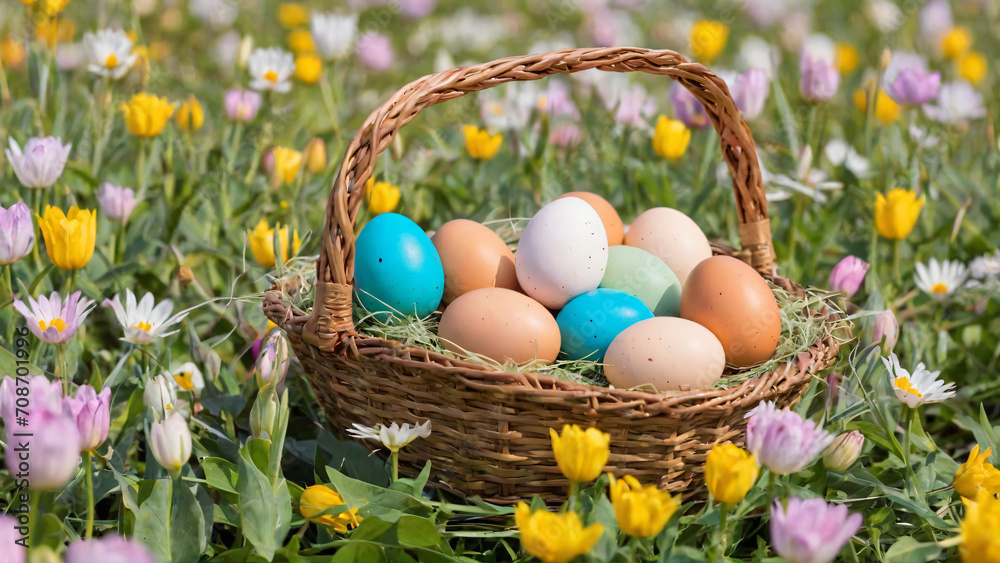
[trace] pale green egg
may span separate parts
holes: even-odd
[[[606,271],[600,284],[600,288],[610,288],[622,291],[638,298],[657,316],[678,316],[680,310],[681,284],[674,272],[659,258],[645,250],[628,246],[615,246],[610,248]]]

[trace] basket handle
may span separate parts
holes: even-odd
[[[742,258],[763,273],[773,273],[774,259],[765,195],[754,140],[724,81],[699,63],[691,62],[674,51],[627,47],[565,49],[549,53],[511,57],[425,76],[403,87],[368,117],[349,145],[329,198],[317,266],[315,305],[302,333],[303,340],[323,350],[332,351],[347,337],[355,334],[352,316],[352,302],[355,254],[354,222],[364,198],[365,184],[373,172],[378,155],[388,147],[398,131],[427,107],[474,92],[515,81],[537,80],[552,74],[568,74],[590,69],[617,72],[640,72],[668,76],[687,88],[703,105],[720,138],[722,153],[731,173],[739,217]]]

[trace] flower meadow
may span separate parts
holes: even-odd
[[[3,0],[0,9],[0,405],[3,433],[0,479],[0,563],[407,561],[911,562],[1000,563],[1000,233],[1000,139],[996,130],[1000,7],[994,0],[554,0],[472,3],[449,0],[240,1],[234,0]],[[399,474],[399,452],[448,428],[391,420],[339,429],[328,422],[286,335],[261,310],[266,289],[309,286],[314,279],[328,194],[349,143],[368,114],[400,88],[424,75],[513,55],[609,45],[672,49],[723,77],[757,143],[779,271],[836,308],[840,357],[790,410],[765,401],[746,415],[745,447],[719,441],[702,460],[705,486],[691,494],[661,490],[610,458],[610,435],[600,428],[553,423],[547,444],[569,484],[562,504],[529,497],[507,507],[428,488],[435,465],[415,475]],[[567,191],[588,191],[605,196],[627,224],[646,208],[666,205],[683,211],[715,241],[739,243],[738,211],[716,133],[699,99],[666,77],[591,71],[492,88],[425,111],[390,143],[366,185],[357,228],[381,213],[399,212],[430,232],[452,219],[469,218],[503,230]]]

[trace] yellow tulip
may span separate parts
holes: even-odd
[[[494,157],[503,141],[503,137],[501,134],[491,135],[486,131],[471,125],[465,125],[462,129],[465,140],[467,151],[472,158],[483,160],[488,160]]]
[[[24,5],[31,6],[37,5],[44,14],[50,17],[62,12],[70,2],[70,0],[40,0],[36,2],[36,0],[20,0]]]
[[[715,499],[725,504],[734,505],[742,501],[757,479],[760,469],[754,456],[748,452],[732,444],[716,444],[711,449],[706,459],[705,468],[705,478],[707,487]]]
[[[175,118],[177,125],[182,129],[188,131],[195,131],[200,130],[204,123],[204,113],[202,107],[193,94],[190,94],[186,102],[183,103],[178,110]]]
[[[318,82],[322,74],[322,61],[316,54],[305,54],[296,57],[294,76],[301,82],[308,84],[314,84]]]
[[[972,450],[967,461],[959,467],[954,476],[953,481],[954,488],[963,498],[975,500],[980,490],[985,490],[994,495],[1000,493],[1000,471],[987,461],[992,452],[992,448],[988,448],[981,453],[978,443]]]
[[[396,208],[400,200],[400,191],[398,187],[394,186],[387,182],[380,182],[376,183],[373,176],[366,183],[366,199],[368,202],[369,210],[375,215],[391,212]]]
[[[951,29],[941,40],[941,49],[944,55],[948,58],[954,60],[958,59],[970,49],[972,42],[972,38],[968,29],[964,27],[958,26]]]
[[[303,150],[306,168],[313,175],[322,174],[325,170],[328,162],[326,146],[322,139],[318,138],[312,138]]]
[[[875,116],[882,124],[887,125],[898,119],[901,114],[901,107],[894,101],[883,91],[880,89],[876,97],[875,108]],[[867,96],[864,90],[857,90],[854,95],[854,100],[855,104],[861,112],[867,111]]]
[[[835,46],[835,57],[837,68],[841,74],[847,74],[856,69],[859,63],[859,54],[857,49],[851,44],[839,42]]]
[[[960,75],[974,85],[978,85],[986,75],[988,68],[988,62],[985,56],[980,53],[971,50],[957,61],[958,71]]]
[[[0,43],[0,61],[6,69],[19,69],[26,59],[26,51],[22,43],[6,36]]]
[[[890,191],[887,195],[877,194],[874,210],[877,231],[884,237],[895,240],[905,239],[913,229],[924,203],[924,199],[917,199],[914,191],[897,188]]]
[[[963,563],[1000,563],[1000,513],[1000,499],[995,498],[985,491],[980,491],[974,502],[966,501],[966,514],[961,526],[961,544],[959,551]]]
[[[276,229],[278,234],[278,245],[283,263],[287,262],[289,254],[289,226],[282,228],[279,222],[271,229],[266,220],[261,219],[253,230],[247,230],[248,242],[255,260],[262,266],[268,268],[274,267],[276,262],[274,248],[275,248],[274,239]],[[292,246],[291,251],[294,256],[299,252],[301,242],[296,229],[292,233]]]
[[[286,147],[277,147],[272,150],[272,154],[274,161],[274,168],[272,180],[272,185],[276,187],[282,184],[289,184],[294,180],[302,165],[303,159],[302,153]]]
[[[284,3],[278,6],[278,19],[282,26],[291,29],[309,23],[309,13],[307,9],[304,5],[297,3]]]
[[[50,259],[58,268],[65,270],[76,270],[85,267],[93,256],[96,240],[97,216],[95,211],[84,209],[73,206],[66,215],[59,207],[48,206],[43,217],[38,217],[47,252]]]
[[[145,93],[140,93],[132,96],[128,103],[121,103],[120,108],[124,115],[126,124],[131,134],[138,136],[151,138],[161,134],[167,122],[173,114],[175,104],[170,103],[164,98]]]
[[[567,563],[580,555],[588,553],[600,538],[604,530],[603,525],[595,523],[584,528],[578,515],[572,511],[558,514],[542,509],[533,512],[527,503],[519,502],[515,510],[515,518],[516,524],[521,533],[521,543],[527,553],[540,559],[546,563]]]
[[[300,512],[308,520],[320,523],[331,527],[338,532],[345,533],[348,529],[357,527],[362,518],[357,516],[358,508],[351,508],[337,515],[329,515],[315,516],[325,510],[346,504],[343,498],[335,491],[323,485],[313,485],[304,490],[299,500]]]
[[[642,538],[655,536],[660,533],[681,504],[677,499],[654,485],[643,486],[630,474],[617,481],[613,475],[609,475],[610,479],[610,495],[619,528],[628,535]]]
[[[652,142],[655,152],[660,156],[671,160],[675,160],[683,156],[686,151],[691,138],[691,130],[681,121],[668,119],[665,115],[660,115],[656,125]]]
[[[288,42],[291,51],[296,54],[303,54],[315,52],[315,44],[311,32],[305,29],[298,29],[290,32],[288,36]]]
[[[690,38],[690,52],[695,59],[702,62],[709,63],[721,53],[727,42],[729,31],[728,26],[718,21],[701,20],[696,22],[692,28]]]
[[[47,19],[37,24],[35,31],[35,35],[38,40],[52,48],[59,44],[64,44],[72,42],[76,31],[76,23],[72,19],[64,17]]]
[[[557,434],[555,430],[550,428],[550,434],[552,442],[552,448],[561,471],[570,481],[579,483],[592,481],[600,475],[609,458],[610,452],[610,435],[595,428],[589,428],[583,431],[578,425],[564,425],[561,435]]]

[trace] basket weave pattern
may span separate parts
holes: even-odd
[[[364,184],[372,174],[376,158],[389,145],[395,134],[424,108],[469,93],[517,80],[532,80],[590,69],[619,72],[637,71],[668,76],[690,90],[702,102],[720,138],[722,154],[729,167],[738,204],[742,250],[713,245],[714,253],[734,255],[749,263],[772,282],[801,297],[802,287],[775,274],[767,208],[754,141],[723,81],[701,65],[670,51],[629,48],[565,49],[551,53],[507,58],[427,76],[404,87],[368,117],[348,148],[330,196],[322,234],[313,308],[309,314],[289,307],[275,287],[265,295],[264,313],[285,330],[331,424],[340,429],[359,424],[432,421],[433,433],[400,451],[401,473],[415,474],[429,458],[434,468],[430,484],[463,495],[478,495],[491,502],[508,504],[537,493],[548,499],[559,499],[568,484],[555,464],[548,431],[568,423],[598,427],[612,436],[610,464],[617,474],[631,474],[669,489],[694,491],[703,483],[701,472],[706,453],[714,443],[730,441],[742,445],[745,414],[763,400],[773,400],[783,407],[799,400],[813,376],[834,363],[839,347],[835,339],[827,337],[779,368],[727,389],[661,393],[619,390],[574,383],[543,375],[505,372],[431,351],[358,334],[352,320],[352,303],[355,242],[354,221],[364,197]]]

